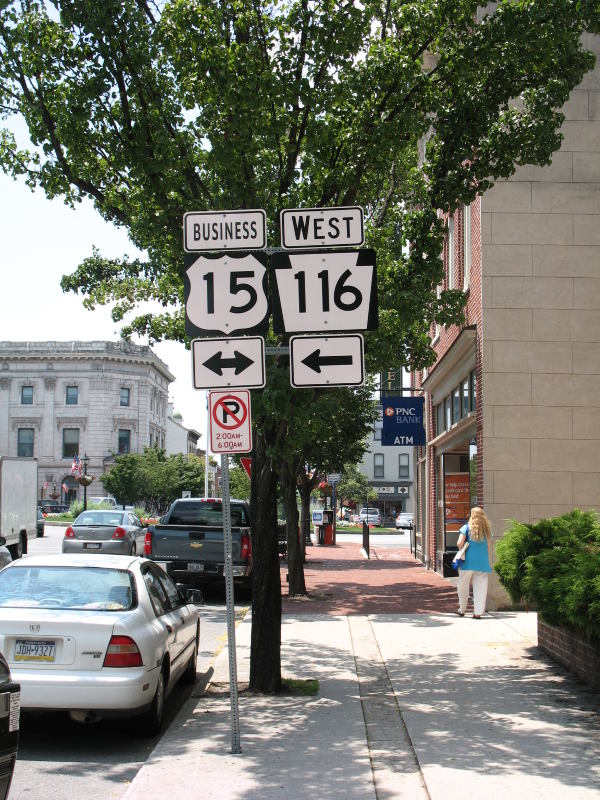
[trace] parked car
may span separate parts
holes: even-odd
[[[383,519],[380,511],[376,508],[365,508],[360,508],[359,517],[359,521],[361,524],[364,520],[370,525],[372,524],[381,527],[383,524]]]
[[[66,528],[62,544],[62,553],[92,552],[122,555],[143,554],[145,530],[137,516],[131,512],[117,509],[108,510],[100,509],[90,509],[82,512],[70,526]]]
[[[10,669],[4,656],[0,652],[0,800],[5,800],[9,792],[15,765],[18,747],[20,708],[20,686],[12,680]]]
[[[406,512],[401,512],[396,516],[395,525],[396,529],[411,529],[414,524],[414,518],[412,513]]]
[[[37,513],[36,530],[36,535],[38,539],[44,536],[44,520],[45,518],[41,508],[38,507]]]
[[[94,505],[110,507],[111,508],[117,508],[117,504],[115,498],[107,496],[102,497],[98,496],[88,498],[87,502],[88,506]]]
[[[69,505],[61,503],[58,500],[44,499],[40,501],[39,506],[43,513],[61,513],[69,510]]]
[[[6,539],[0,535],[0,569],[7,565],[12,561],[12,557],[10,551],[6,545]]]
[[[4,652],[13,676],[21,685],[21,709],[27,712],[67,711],[76,722],[92,722],[105,717],[138,716],[140,732],[150,735],[158,733],[162,724],[165,700],[178,680],[195,681],[200,632],[200,620],[193,589],[184,595],[158,564],[139,557],[79,554],[60,554],[30,557],[13,562],[0,572],[0,650]]]

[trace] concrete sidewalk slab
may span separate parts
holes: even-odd
[[[442,615],[373,616],[371,622],[431,799],[449,798],[498,800],[528,798],[554,798],[564,800],[589,800],[600,796],[600,724],[598,695],[556,668],[537,650],[536,614],[508,612],[489,615],[480,620]]]
[[[349,629],[345,617],[285,619],[282,628],[282,674],[286,677],[317,678],[321,687],[316,697],[264,696],[240,693],[239,706],[242,754],[231,755],[231,716],[229,695],[210,694],[189,700],[133,782],[125,796],[129,800],[158,800],[175,797],[179,800],[196,800],[200,797],[253,800],[288,798],[295,800],[375,800],[368,750],[365,745],[365,728]],[[249,616],[236,629],[236,646],[239,684],[248,679],[250,623]],[[215,661],[213,681],[219,683],[229,681],[228,651],[226,647]]]

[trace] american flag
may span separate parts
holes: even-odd
[[[71,468],[71,474],[77,474],[81,475],[82,473],[82,466],[80,461],[77,455],[75,455],[73,459],[73,460]]]

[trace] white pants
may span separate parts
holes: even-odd
[[[459,612],[464,613],[467,608],[471,578],[473,582],[473,595],[474,615],[479,616],[484,615],[488,584],[488,573],[474,570],[459,569],[459,575],[457,588],[459,601]]]

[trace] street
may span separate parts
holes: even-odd
[[[21,715],[19,750],[10,796],[11,800],[69,800],[84,797],[88,800],[115,800],[123,796],[129,784],[161,737],[143,738],[136,734],[131,723],[126,720],[105,720],[93,725],[84,725],[72,722],[66,714],[53,713],[37,716]],[[201,636],[197,667],[199,681],[205,675],[215,657],[226,643],[227,632],[225,598],[224,590],[209,593],[201,610]],[[60,551],[65,527],[46,525],[44,538],[29,540],[29,554],[56,553]],[[194,690],[193,686],[176,685],[166,704],[165,731]],[[239,609],[242,614],[244,607],[241,603]]]

